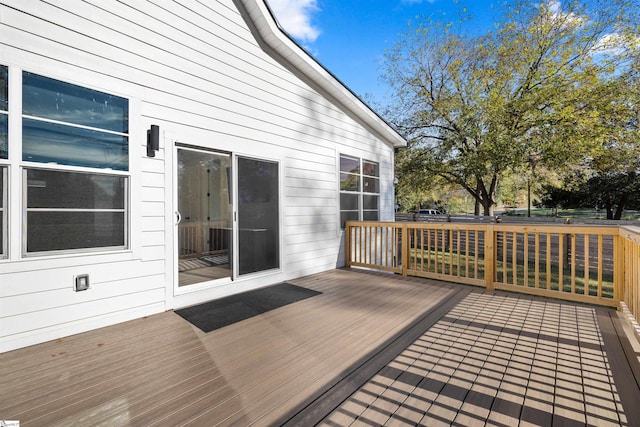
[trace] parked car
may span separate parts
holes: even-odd
[[[418,211],[419,216],[420,215],[440,215],[444,214],[440,211],[435,209],[422,209]]]

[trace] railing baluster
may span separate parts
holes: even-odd
[[[572,232],[571,237],[571,291],[572,295],[576,293],[576,234]]]
[[[603,284],[602,280],[603,276],[603,240],[604,236],[602,234],[598,234],[598,252],[597,259],[598,263],[597,272],[597,294],[598,298],[602,298],[603,294]]]
[[[470,230],[465,230],[465,253],[464,251],[465,257],[465,276],[466,278],[470,278],[469,269],[469,248]]]
[[[563,293],[563,279],[564,273],[563,269],[564,257],[564,241],[565,235],[559,232],[558,237],[558,291]]]
[[[584,238],[584,295],[589,295],[589,277],[590,279],[589,270],[589,258],[590,254],[589,241],[589,234],[585,233]]]
[[[450,229],[448,235],[449,233],[449,275],[453,276],[454,255],[453,242],[454,241],[453,236],[453,229]]]
[[[460,272],[461,252],[461,239],[460,232],[458,229],[455,234],[456,236],[456,251],[457,259],[456,270],[456,274],[457,276],[461,276]]]
[[[551,233],[548,232],[546,235],[546,289],[550,291],[551,285]]]
[[[346,252],[345,261],[347,265],[381,269],[401,273],[484,286],[489,289],[515,290],[527,293],[614,306],[623,298],[635,313],[640,309],[640,270],[640,233],[634,228],[622,235],[623,227],[560,225],[528,225],[524,228],[509,224],[459,224],[355,222],[348,223],[345,229]],[[186,251],[196,246],[201,236],[194,230],[181,230],[180,239]],[[590,282],[593,277],[593,292]]]
[[[526,289],[529,285],[529,233],[524,231],[523,247],[524,245],[524,257],[523,261],[524,267],[524,286]]]
[[[441,250],[440,246],[442,242],[441,234],[441,230],[435,228],[434,231],[434,259],[433,257],[434,263],[433,267],[435,273],[439,273],[441,266],[441,254],[442,250]]]
[[[418,229],[414,227],[413,232],[413,251],[414,267],[417,271],[418,267],[418,253],[420,253],[420,259],[424,261],[424,255],[421,250],[418,252],[419,247],[418,242]]]
[[[446,274],[445,254],[446,248],[446,231],[445,229],[441,229],[441,242],[440,246],[441,250],[441,272],[442,274]]]
[[[474,251],[474,279],[478,279],[479,265],[479,234],[480,234],[479,230],[475,230]]]
[[[507,251],[508,253],[507,245],[508,241],[507,236],[507,231],[503,231],[500,233],[502,237],[502,242],[501,246],[502,250],[502,282],[507,285]]]
[[[512,235],[512,285],[518,285],[518,269],[517,265],[518,263],[517,256],[517,232],[513,230]]]
[[[431,240],[432,230],[429,228],[427,228],[427,248],[428,252],[427,265],[427,270],[431,272],[431,261],[433,253],[432,250],[432,238]]]
[[[495,229],[493,225],[488,224],[485,233],[485,246],[484,250],[485,264],[485,285],[488,290],[493,290],[496,277],[496,262]]]
[[[534,285],[535,289],[540,287],[539,278],[539,261],[540,263],[539,256],[539,233],[535,231],[534,238],[534,243],[535,247],[534,252],[535,270],[534,279]]]

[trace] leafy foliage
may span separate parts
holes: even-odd
[[[529,174],[529,179],[536,179],[540,170],[559,171],[590,156],[595,162],[608,163],[605,145],[614,140],[617,124],[630,118],[628,112],[638,105],[623,98],[621,80],[631,75],[638,41],[634,3],[612,0],[588,2],[570,1],[562,8],[557,0],[541,4],[525,1],[507,5],[495,30],[482,34],[465,34],[468,21],[464,16],[456,26],[428,20],[417,27],[392,49],[387,52],[385,78],[395,91],[397,103],[393,106],[392,119],[409,140],[409,148],[398,157],[398,175],[402,186],[406,182],[421,188],[440,182],[456,185],[466,190],[475,200],[485,215],[491,215],[500,181],[508,174]],[[627,143],[638,143],[627,138]]]

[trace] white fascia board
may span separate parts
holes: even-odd
[[[244,7],[263,42],[276,52],[285,60],[309,78],[380,135],[386,141],[394,147],[403,147],[407,146],[407,141],[332,74],[321,65],[287,35],[278,24],[264,0],[238,0]]]

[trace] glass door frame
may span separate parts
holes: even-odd
[[[234,201],[236,196],[233,186],[233,154],[227,151],[210,149],[206,147],[196,146],[175,141],[173,145],[173,156],[174,158],[172,168],[173,176],[172,180],[173,184],[172,210],[173,214],[173,248],[172,252],[173,272],[173,286],[175,295],[179,295],[223,285],[228,285],[236,278],[233,255],[235,248],[235,206]],[[232,244],[228,251],[231,258],[230,272],[229,276],[216,279],[207,280],[197,283],[180,286],[180,270],[179,266],[180,252],[180,246],[179,225],[182,219],[179,210],[180,191],[179,182],[179,161],[178,154],[181,149],[189,152],[214,155],[228,156],[230,165],[232,172],[228,177],[231,181],[231,190],[230,194],[232,199],[231,208],[231,228]]]
[[[234,153],[233,166],[234,184],[233,188],[234,214],[234,225],[235,229],[234,238],[234,279],[282,272],[283,252],[283,217],[282,174],[281,161],[264,157],[254,156],[238,153]],[[240,250],[240,233],[241,231],[239,226],[242,212],[240,212],[239,176],[240,168],[238,164],[240,160],[254,161],[274,164],[277,172],[277,207],[278,211],[277,224],[277,234],[275,238],[277,241],[277,267],[268,268],[244,273],[240,274],[240,261],[241,257]]]
[[[173,138],[172,151],[173,159],[171,167],[172,173],[172,206],[171,211],[174,218],[170,221],[173,226],[173,246],[171,253],[173,268],[173,287],[175,296],[183,295],[220,286],[229,285],[236,281],[256,277],[278,274],[282,275],[284,258],[283,235],[283,181],[281,160],[263,156],[259,156],[238,152],[233,152],[185,143]],[[229,177],[231,181],[232,213],[232,241],[230,257],[232,261],[230,277],[212,280],[181,287],[179,285],[179,268],[178,263],[179,259],[178,212],[178,153],[179,149],[184,149],[202,153],[209,153],[225,155],[229,155],[231,159],[231,173]],[[275,163],[277,165],[278,209],[278,254],[279,262],[276,268],[239,275],[238,236],[238,158]]]

